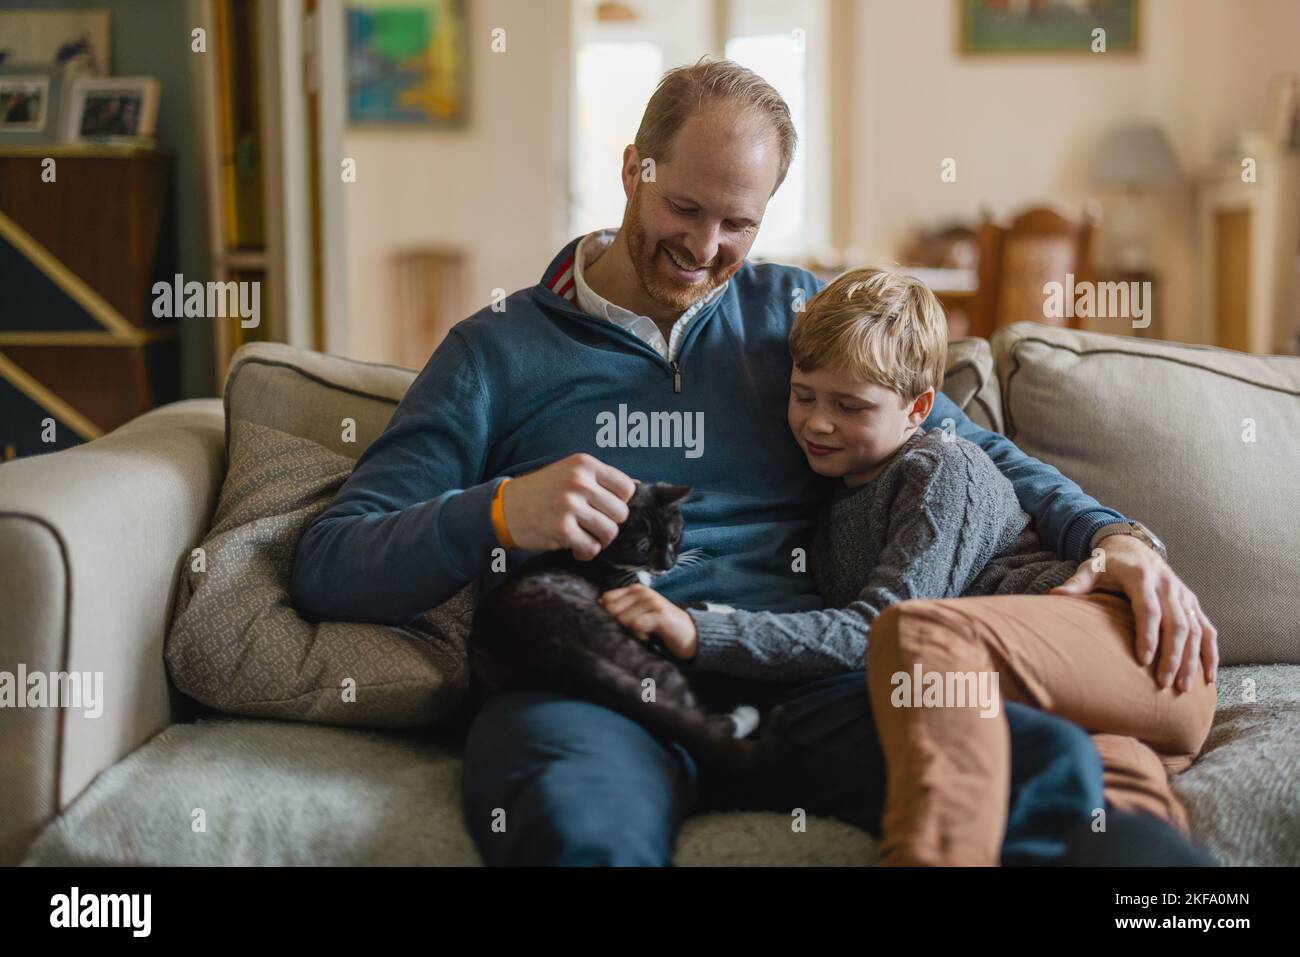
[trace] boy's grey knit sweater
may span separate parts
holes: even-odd
[[[853,489],[841,485],[820,524],[810,551],[810,567],[827,606],[826,610],[792,613],[689,610],[698,629],[699,647],[692,668],[769,680],[775,667],[792,683],[864,667],[869,629],[879,613],[888,606],[909,599],[936,599],[970,595],[1042,593],[1066,581],[1078,567],[1044,548],[1028,516],[1020,506],[1010,482],[978,446],[961,438],[935,430],[911,436],[875,479]]]

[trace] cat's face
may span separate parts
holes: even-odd
[[[601,557],[618,567],[631,571],[665,572],[673,567],[681,551],[684,521],[680,511],[680,502],[691,492],[691,487],[660,482],[650,483],[638,483],[635,493],[628,502],[629,516],[623,523],[615,540],[601,552]]]

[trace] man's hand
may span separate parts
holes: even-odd
[[[567,548],[580,560],[591,560],[618,535],[618,526],[628,517],[627,502],[635,492],[635,481],[622,472],[585,453],[577,453],[509,482],[501,494],[506,526],[518,549],[544,551]]]
[[[599,599],[600,604],[639,640],[644,641],[656,634],[676,658],[686,660],[694,657],[698,647],[698,636],[694,621],[685,610],[645,585],[636,584],[603,592]]]
[[[1176,677],[1178,690],[1189,690],[1200,660],[1207,682],[1216,680],[1219,660],[1216,629],[1200,607],[1198,599],[1155,551],[1133,536],[1118,534],[1105,537],[1098,546],[1105,554],[1104,571],[1095,571],[1092,559],[1085,560],[1070,579],[1050,593],[1080,596],[1095,591],[1111,591],[1125,594],[1131,602],[1137,628],[1136,657],[1146,667],[1160,651],[1156,673],[1159,687],[1169,687]]]

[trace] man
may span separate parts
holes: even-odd
[[[814,611],[823,604],[800,559],[829,485],[809,470],[786,425],[789,321],[821,283],[804,269],[745,263],[769,200],[785,177],[796,142],[788,111],[778,94],[753,73],[728,62],[703,62],[665,75],[622,162],[627,203],[623,226],[572,241],[548,267],[540,283],[456,325],[417,379],[382,436],[365,452],[333,503],[302,538],[293,579],[294,600],[306,616],[403,624],[479,578],[490,587],[492,553],[504,544],[525,552],[565,548],[588,560],[614,538],[636,478],[690,484],[696,493],[685,507],[686,543],[708,559],[664,575],[660,591],[681,605],[711,602],[778,612]],[[669,863],[679,821],[696,806],[756,806],[830,814],[874,830],[883,797],[883,767],[859,661],[811,648],[797,666],[746,655],[743,675],[721,673],[738,651],[700,636],[686,665],[706,702],[783,704],[795,746],[791,766],[771,781],[702,781],[687,755],[618,714],[587,702],[534,693],[496,694],[483,705],[467,740],[464,803],[467,823],[487,863]],[[1102,507],[1059,472],[1020,453],[1010,441],[975,426],[942,394],[925,426],[952,419],[958,432],[981,445],[1011,480],[1043,536],[1062,556],[1082,561],[1098,541],[1108,556],[1104,575],[1083,564],[1072,588],[1122,588],[1146,627],[1138,653],[1154,652],[1160,629],[1161,669],[1182,678],[1189,660],[1217,661],[1213,632],[1190,593],[1120,513]],[[1061,850],[1050,842],[1087,810],[1062,800],[1066,785],[1089,772],[1078,742],[1042,714],[1007,709],[1013,738],[1013,790],[1003,860],[1049,860]],[[654,412],[675,413],[699,430],[653,446],[635,429],[598,425]]]

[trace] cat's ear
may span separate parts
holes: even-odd
[[[670,484],[661,482],[654,485],[654,494],[656,502],[661,506],[680,501],[690,494],[692,490],[692,486]]]

